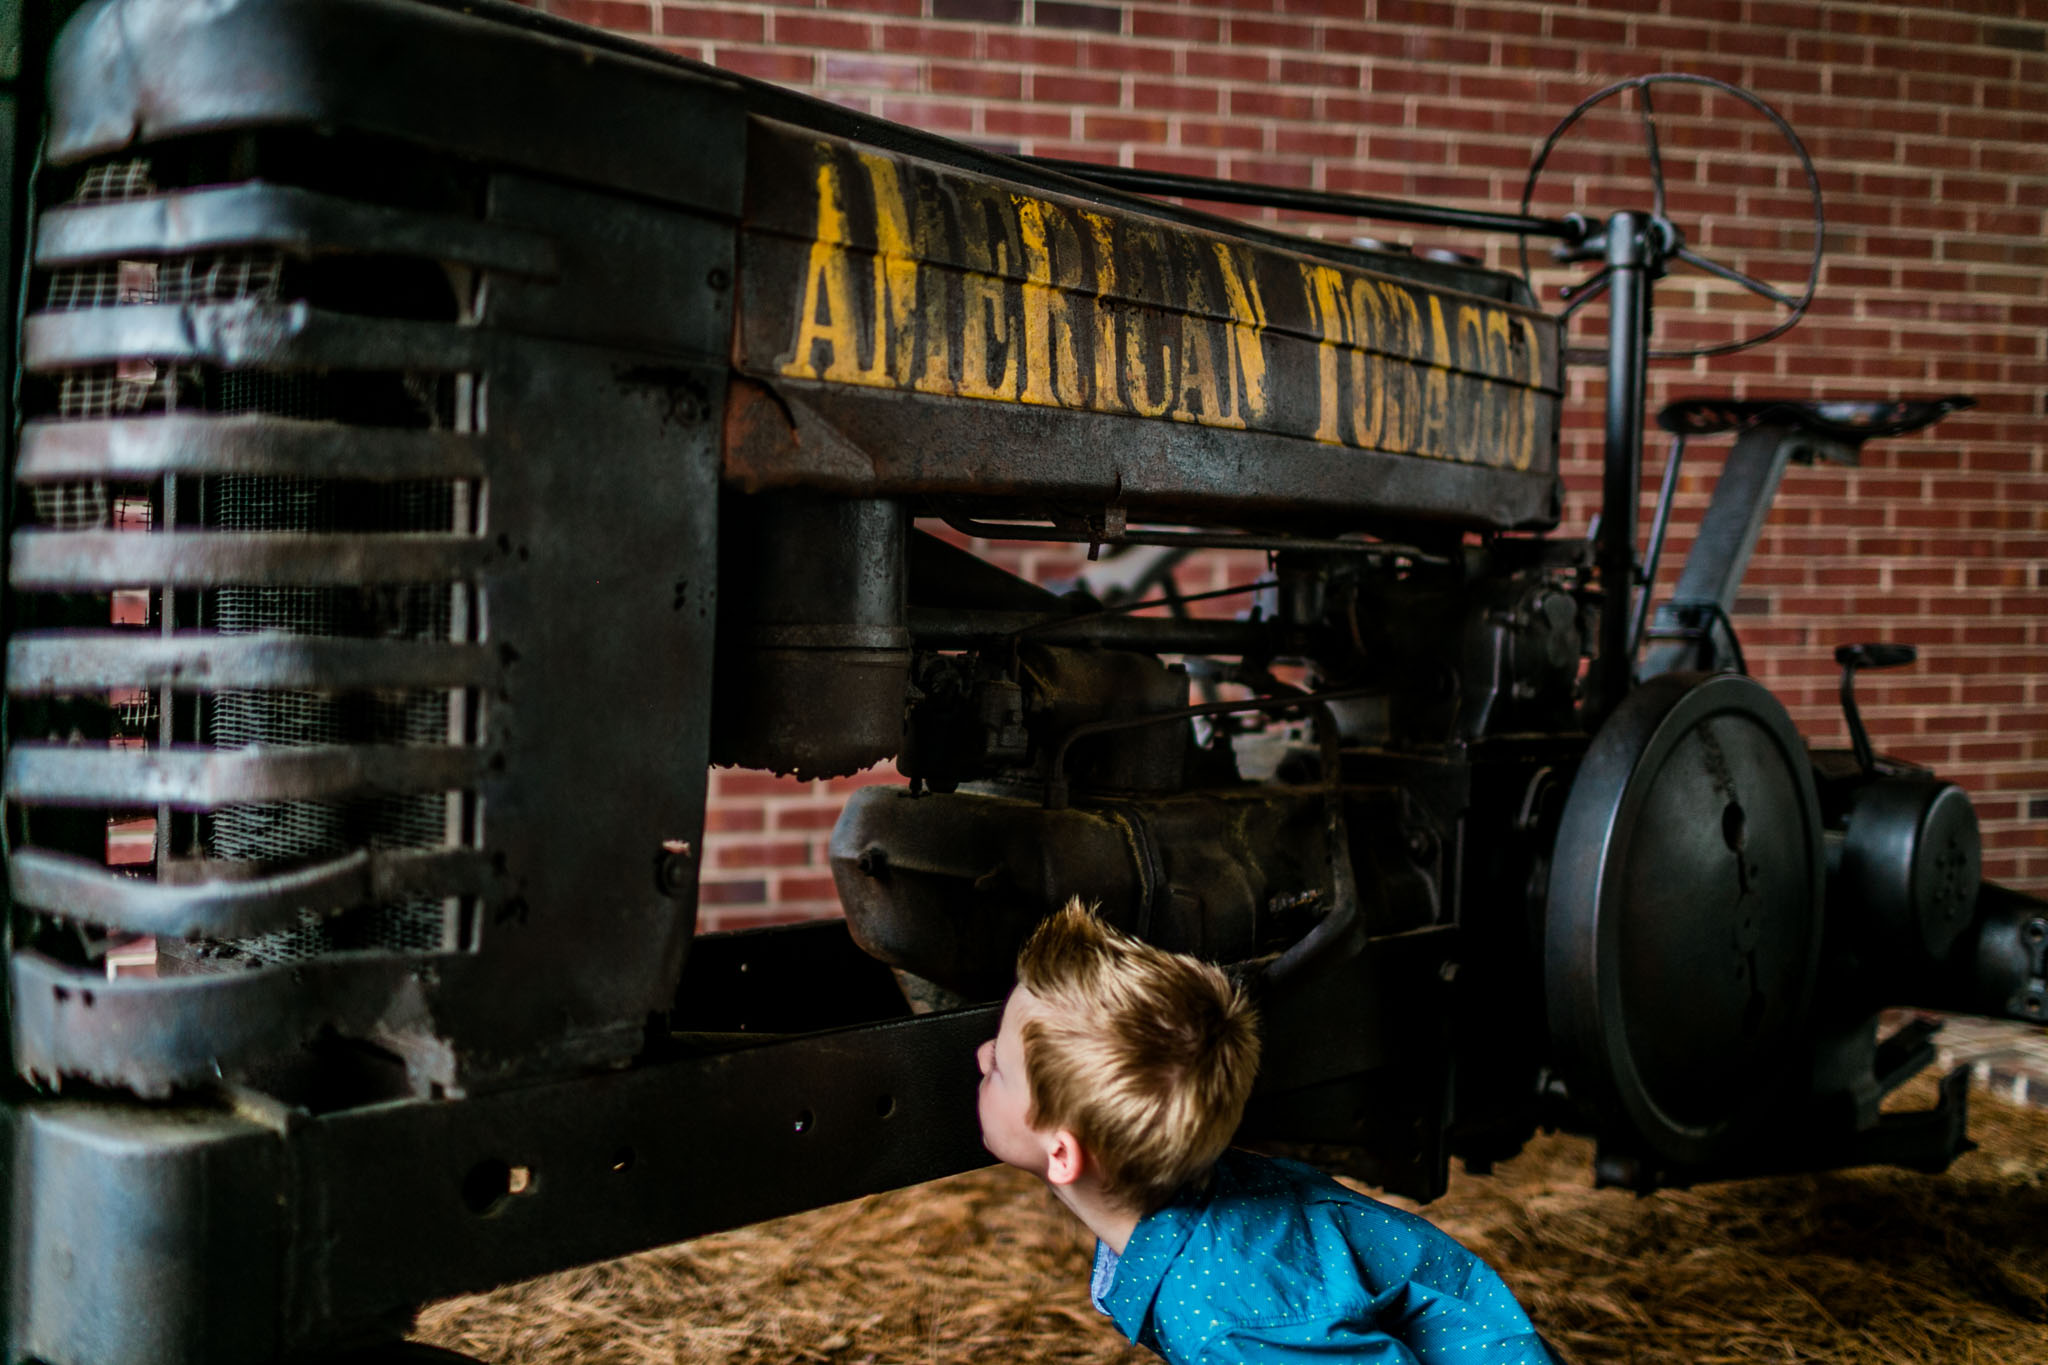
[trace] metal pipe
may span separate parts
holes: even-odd
[[[1211,618],[1142,617],[1091,613],[1068,620],[1042,613],[912,607],[909,612],[910,635],[919,648],[968,648],[978,643],[1022,635],[1048,645],[1088,645],[1162,653],[1237,655],[1260,648],[1271,642],[1273,624]]]
[[[1054,158],[1024,157],[1023,161],[1102,186],[1128,192],[1406,222],[1476,231],[1550,237],[1573,243],[1585,237],[1588,223],[1576,213],[1560,219],[1459,209],[1368,196],[1252,184],[1186,174],[1112,166]]]
[[[1610,713],[1626,694],[1632,679],[1631,595],[1634,586],[1636,533],[1641,468],[1648,340],[1651,319],[1650,280],[1655,255],[1647,237],[1654,224],[1635,212],[1621,211],[1609,218],[1605,235],[1606,262],[1610,273],[1604,467],[1598,559],[1603,598],[1598,675],[1598,703],[1602,714]]]
[[[1642,574],[1642,582],[1636,598],[1630,632],[1629,655],[1633,659],[1642,640],[1653,597],[1656,578],[1685,448],[1685,436],[1674,437],[1661,482],[1659,499],[1654,516]]]
[[[1438,565],[1450,564],[1450,556],[1392,542],[1303,537],[1282,534],[1268,535],[1239,532],[1145,529],[1071,530],[1054,526],[980,520],[960,515],[946,515],[941,519],[954,530],[979,539],[1109,546],[1137,545],[1175,547],[1358,554],[1402,559]]]

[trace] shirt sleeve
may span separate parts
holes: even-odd
[[[1293,1322],[1231,1325],[1204,1341],[1193,1365],[1352,1365],[1417,1365],[1417,1357],[1396,1339],[1378,1331],[1334,1330],[1327,1320],[1307,1320]]]
[[[1375,1330],[1333,1330],[1327,1322],[1318,1320],[1271,1324],[1243,1324],[1226,1327],[1204,1341],[1192,1365],[1337,1365],[1363,1361],[1372,1365],[1433,1365],[1437,1362],[1454,1362],[1458,1365],[1555,1365],[1556,1360],[1536,1333],[1441,1344],[1415,1351],[1395,1337]]]

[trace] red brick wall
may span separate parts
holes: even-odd
[[[1950,0],[1944,5],[1785,0],[1660,0],[1531,3],[1499,0],[1255,0],[1228,5],[1020,0],[827,0],[827,4],[541,0],[553,12],[648,38],[687,55],[999,149],[1490,207],[1512,207],[1537,140],[1579,99],[1614,79],[1656,70],[1714,75],[1755,89],[1803,134],[1821,174],[1829,218],[1822,292],[1809,317],[1785,339],[1735,356],[1659,367],[1650,403],[1695,393],[1873,395],[1972,392],[1981,405],[1919,437],[1872,444],[1860,469],[1794,470],[1777,502],[1737,616],[1748,658],[1817,744],[1844,744],[1830,651],[1845,639],[1917,642],[1921,663],[1863,683],[1864,714],[1882,748],[1939,766],[1977,796],[1991,876],[2048,885],[2048,474],[2041,431],[2047,412],[2048,0]],[[1707,253],[1780,284],[1797,282],[1808,243],[1800,182],[1766,125],[1692,91],[1658,92],[1673,214]],[[715,778],[706,927],[833,908],[821,843],[845,788],[722,772]],[[1636,124],[1627,118],[1589,120],[1555,159],[1540,205],[1602,211],[1647,205]],[[1754,300],[1683,269],[1657,295],[1666,342],[1717,340],[1759,324]],[[1577,369],[1566,443],[1570,525],[1582,526],[1596,499],[1600,371]],[[1513,246],[1434,231],[1326,220],[1298,225],[1312,232],[1450,245],[1509,264]],[[1725,445],[1690,451],[1678,521],[1698,517]]]

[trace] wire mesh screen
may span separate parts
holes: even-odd
[[[460,376],[398,372],[249,370],[139,356],[62,372],[31,396],[30,409],[57,420],[100,420],[188,413],[348,424],[374,441],[376,428],[451,428],[457,425]],[[424,262],[249,249],[87,262],[50,270],[34,295],[43,311],[305,302],[313,308],[377,316],[432,317],[448,313],[448,285],[438,268]],[[462,692],[388,689],[356,692],[226,690],[204,698],[181,736],[228,751],[341,746],[427,746],[464,742]],[[460,792],[393,797],[233,804],[199,823],[181,854],[273,870],[324,861],[351,851],[434,848],[462,838]],[[451,532],[466,518],[465,494],[448,482],[371,483],[304,477],[201,477],[180,496],[171,518],[223,533],[304,534]],[[465,629],[463,587],[431,583],[334,587],[226,586],[199,592],[195,625],[222,633],[431,641],[448,639]],[[451,947],[452,902],[417,898],[321,917],[305,914],[296,928],[255,938],[190,944],[189,961],[228,964],[294,960],[346,949],[430,951]],[[66,202],[80,206],[120,202],[220,181],[222,169],[198,150],[166,167],[138,157],[86,168]],[[32,505],[38,523],[58,530],[153,529],[123,516],[135,491],[100,481],[36,486]],[[144,690],[112,698],[122,733],[163,743],[164,694]]]
[[[273,300],[279,297],[284,267],[283,257],[275,251],[239,251],[152,261],[121,260],[61,268],[52,272],[44,302],[45,310],[66,311],[127,305],[228,303],[248,299]]]
[[[213,698],[206,739],[222,749],[340,745],[436,745],[450,743],[453,716],[449,692],[392,690],[361,694],[225,691]],[[273,802],[230,806],[215,813],[207,852],[221,860],[289,863],[316,860],[356,848],[388,849],[437,847],[450,842],[451,796],[439,793],[344,802]],[[439,483],[368,485],[285,478],[234,477],[208,480],[203,499],[206,522],[226,532],[445,531],[454,527],[454,489]],[[298,635],[429,640],[450,637],[454,588],[447,584],[336,588],[230,587],[211,592],[212,626],[224,633],[281,632]],[[236,955],[258,961],[295,960],[343,949],[435,950],[448,946],[447,903],[431,897],[369,907],[328,919],[305,914],[298,928],[233,943]]]

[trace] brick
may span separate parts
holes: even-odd
[[[553,15],[579,23],[623,33],[647,33],[654,31],[654,16],[652,6],[644,0],[550,0],[546,10]]]
[[[1083,64],[1092,69],[1158,75],[1172,75],[1176,64],[1173,49],[1169,47],[1101,40],[1089,40],[1083,44]]]
[[[816,59],[809,55],[783,51],[719,46],[715,51],[715,64],[720,68],[744,75],[785,85],[805,86],[811,83],[816,73]]]
[[[1168,153],[1133,150],[1132,165],[1138,169],[1154,170],[1178,174],[1212,177],[1222,176],[1224,168],[1221,159],[1212,155],[1179,155]]]
[[[807,795],[815,790],[813,783],[791,777],[744,769],[718,769],[713,772],[711,788],[714,797],[724,799],[755,797],[781,797]]]
[[[1982,28],[1983,41],[1992,46],[2019,52],[2048,52],[2048,26],[1986,23]]]
[[[1440,0],[1378,0],[1374,13],[1375,20],[1382,24],[1449,28],[1456,22],[1457,13],[1453,6]]]
[[[1832,7],[1824,14],[1824,28],[1830,32],[1879,37],[1896,37],[1902,32],[1902,20],[1899,13],[1888,10],[1876,10],[1867,8],[1847,9]]]
[[[909,18],[922,17],[922,0],[830,0],[833,6],[842,10],[864,12],[880,16],[899,18]]]
[[[1316,104],[1309,94],[1261,88],[1231,90],[1227,102],[1228,112],[1235,117],[1305,122],[1314,118]]]
[[[1228,21],[1225,41],[1233,46],[1272,47],[1309,50],[1314,49],[1316,32],[1313,25],[1297,22],[1232,15]]]
[[[931,17],[942,20],[1002,24],[1016,24],[1022,20],[1022,0],[931,0]]]
[[[782,875],[777,878],[776,886],[777,898],[784,901],[805,900],[837,902],[837,892],[833,879],[829,876],[803,875]]]
[[[759,831],[766,825],[766,811],[758,806],[740,806],[714,800],[708,805],[705,818],[705,829],[707,833]]]
[[[1751,58],[1785,60],[1792,56],[1791,36],[1784,32],[1762,27],[1743,26],[1728,28],[1717,28],[1711,32],[1710,51]]]
[[[719,868],[779,868],[809,866],[814,862],[812,845],[805,841],[746,841],[742,842],[723,842],[711,850],[712,865]]]
[[[1276,64],[1272,56],[1229,50],[1195,50],[1186,55],[1186,74],[1193,78],[1264,84],[1271,80]]]
[[[1821,5],[1810,3],[1779,3],[1772,0],[1751,0],[1745,15],[1745,23],[1756,26],[1788,29],[1819,30],[1824,27],[1825,11]]]
[[[1442,102],[1417,100],[1412,121],[1415,126],[1443,133],[1464,134],[1493,134],[1501,131],[1500,111],[1465,101]],[[1531,150],[1520,138],[1513,145],[1519,156],[1520,165],[1526,169],[1531,157]]]
[[[1119,6],[1073,3],[1069,0],[1037,0],[1034,9],[1035,22],[1045,27],[1078,29],[1107,34],[1119,34],[1123,27],[1123,10]]]
[[[1204,120],[1184,119],[1179,122],[1179,139],[1182,145],[1225,150],[1258,150],[1266,145],[1265,135],[1257,125],[1240,122],[1215,122]]]
[[[918,91],[922,85],[923,64],[913,59],[859,56],[829,52],[823,56],[823,77],[832,86],[904,92]]]
[[[1221,91],[1215,87],[1178,82],[1138,81],[1133,86],[1132,105],[1137,108],[1150,112],[1214,114],[1221,112]]]
[[[932,64],[928,72],[929,89],[935,94],[957,94],[989,99],[1019,99],[1022,93],[1023,79],[1021,72],[983,65]]]
[[[775,43],[786,45],[864,51],[872,47],[873,31],[869,24],[831,16],[784,12],[774,14],[773,30]]]
[[[838,805],[822,806],[786,807],[777,809],[774,814],[774,828],[778,831],[819,831],[830,830],[836,822],[839,812]]]
[[[1280,62],[1280,80],[1287,85],[1329,87],[1343,89],[1362,89],[1364,84],[1363,68],[1356,63],[1281,57]]]
[[[1377,161],[1440,165],[1447,162],[1449,155],[1448,145],[1444,139],[1435,138],[1372,134],[1366,140],[1368,156]]]
[[[1300,129],[1281,128],[1277,131],[1274,149],[1279,155],[1331,158],[1350,160],[1358,155],[1359,139],[1356,133],[1342,130],[1327,130],[1313,127]]]
[[[720,881],[706,878],[699,883],[699,903],[707,905],[727,905],[761,903],[767,900],[767,883],[763,878],[737,881]]]
[[[1507,9],[1481,4],[1466,4],[1454,27],[1468,33],[1483,32],[1500,35],[1537,36],[1543,34],[1546,17],[1541,11],[1532,9]]]
[[[973,30],[937,24],[884,23],[879,30],[879,45],[882,51],[908,53],[936,60],[968,61],[976,58],[979,48],[978,36]]]
[[[1049,73],[1036,73],[1030,78],[1029,95],[1033,100],[1045,104],[1072,106],[1102,106],[1115,107],[1121,103],[1122,83],[1115,78]]]
[[[2037,145],[2048,136],[2048,120],[2037,117],[2022,117],[2000,113],[1975,114],[1950,109],[1946,116],[1945,131],[1949,137],[1976,141],[2003,142]]]
[[[1089,114],[1083,116],[1083,137],[1089,140],[1100,142],[1159,142],[1165,138],[1166,124],[1164,119]]]
[[[1490,62],[1493,47],[1489,40],[1448,34],[1421,33],[1408,35],[1403,42],[1403,53],[1409,60],[1431,62],[1477,65]]]
[[[1046,38],[1035,34],[994,31],[985,35],[987,58],[990,62],[1072,69],[1080,64],[1080,44],[1075,40]]]
[[[666,5],[660,12],[660,31],[664,36],[700,38],[708,40],[759,43],[766,38],[765,18],[760,12],[718,9],[709,6],[687,5]]]
[[[1137,37],[1163,39],[1195,44],[1213,44],[1219,42],[1222,30],[1220,18],[1212,15],[1191,13],[1174,10],[1136,9],[1132,15],[1132,34]]]
[[[1368,89],[1378,94],[1407,94],[1445,96],[1450,92],[1451,78],[1447,72],[1420,67],[1406,67],[1377,65],[1368,69],[1366,80]]]

